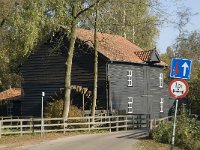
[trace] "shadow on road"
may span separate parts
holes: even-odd
[[[118,138],[134,139],[145,139],[149,137],[149,130],[133,130],[133,132],[129,134],[117,137]]]

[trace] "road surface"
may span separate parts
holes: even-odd
[[[77,136],[60,138],[55,140],[47,141],[34,145],[29,145],[21,147],[18,148],[21,150],[137,150],[137,142],[139,138],[142,138],[147,136],[148,135],[147,131],[143,130],[133,130],[131,131],[125,131],[109,133],[100,134],[96,134],[78,135]]]

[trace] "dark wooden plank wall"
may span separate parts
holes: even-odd
[[[44,98],[44,102],[48,100],[53,96],[54,96],[56,92],[60,90],[60,88],[64,88],[65,74],[65,68],[66,54],[58,53],[52,53],[51,45],[44,44],[33,54],[31,55],[21,68],[21,70],[23,77],[22,87],[23,89],[24,97],[22,101],[22,116],[39,116],[41,113],[41,95],[42,91],[46,92],[46,96]],[[89,88],[92,92],[93,86],[93,54],[88,52],[83,52],[85,47],[76,46],[75,55],[74,55],[72,71],[72,85],[80,85]],[[98,104],[99,108],[106,108],[106,62],[100,55],[99,62],[98,67],[99,65],[98,88]]]
[[[109,76],[111,85],[111,91],[110,91],[112,102],[113,109],[118,110],[120,110],[119,113],[127,113],[128,103],[128,97],[133,97],[133,113],[150,113],[152,118],[156,118],[160,117],[160,97],[164,98],[164,112],[163,116],[167,116],[168,115],[168,111],[172,105],[173,101],[173,100],[169,99],[169,95],[167,90],[167,86],[165,83],[163,88],[159,88],[159,78],[161,71],[162,73],[162,68],[136,64],[116,63],[112,63],[110,64],[109,65]],[[127,83],[128,85],[127,79],[127,70],[132,70],[133,72],[133,86],[128,88]]]
[[[13,101],[1,101],[0,104],[0,116],[11,116],[12,115],[13,116],[20,116],[21,114],[21,101],[19,100],[15,100]],[[13,103],[13,107],[12,110],[11,115],[9,115],[7,112],[7,108],[9,104],[9,103]]]
[[[80,52],[74,56],[73,62],[72,75],[72,84],[75,85],[80,85],[84,87],[86,87],[91,91],[93,91],[93,85],[94,79],[93,81],[94,74],[93,69],[94,71],[94,56],[93,52],[91,53],[84,53]],[[97,99],[98,97],[97,104],[97,109],[106,109],[106,68],[106,61],[101,54],[99,54],[98,65],[98,84]]]
[[[65,57],[57,54],[50,53],[51,47],[47,44],[43,44],[35,53],[31,55],[28,59],[22,66],[21,70],[23,77],[22,87],[24,96],[22,102],[22,116],[39,116],[41,113],[41,97],[43,90],[45,93],[44,101],[49,100],[51,96],[55,95],[55,92],[59,91],[60,89],[64,87],[65,62]]]
[[[159,79],[160,73],[164,72],[163,71],[162,68],[158,67],[147,67],[148,75],[149,86],[148,91],[150,95],[153,95],[150,97],[151,102],[151,106],[150,111],[152,115],[153,118],[159,118],[157,117],[167,116],[169,112],[169,111],[172,107],[174,102],[174,99],[171,98],[168,91],[168,86],[164,81],[163,88],[160,88],[159,85]],[[163,113],[160,113],[160,102],[161,98],[164,98],[164,102]]]

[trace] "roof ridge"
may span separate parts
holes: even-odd
[[[100,31],[97,34],[99,41],[98,48],[98,52],[100,53],[109,59],[109,60],[114,61],[128,62],[135,63],[144,63],[149,61],[150,62],[155,62],[157,61],[152,61],[150,60],[150,56],[153,51],[154,50],[148,50],[146,51],[135,44],[128,40],[124,37],[116,34],[104,33]],[[92,30],[81,28],[77,28],[76,32],[78,40],[85,41],[90,47],[94,48],[93,44],[94,39],[93,34],[94,34],[94,30]],[[64,27],[64,29],[66,29],[67,30],[68,29]],[[155,57],[154,57],[152,58],[157,58]]]

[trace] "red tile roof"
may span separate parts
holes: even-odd
[[[21,97],[21,89],[19,88],[11,88],[7,90],[0,93],[0,101],[7,100],[19,100]]]
[[[153,51],[154,50],[151,50],[147,51],[139,51],[135,52],[135,53],[141,60],[146,62],[150,60],[149,59]]]
[[[134,44],[133,44],[127,40],[123,37],[116,35],[114,35],[103,33],[98,32],[97,36],[98,36],[99,43],[99,47],[98,51],[108,58],[113,61],[121,61],[132,62],[141,63],[143,62],[138,56],[133,53],[136,51],[143,51],[143,49],[142,49]],[[93,47],[93,40],[94,42],[93,34],[94,34],[91,30],[79,29],[77,31],[77,36],[80,40],[88,42],[86,43],[92,47]]]
[[[97,34],[99,42],[98,51],[102,54],[108,58],[112,61],[120,61],[138,63],[145,63],[145,61],[149,55],[146,55],[144,58],[146,59],[141,59],[144,57],[140,57],[134,52],[143,52],[145,51],[141,48],[132,43],[123,37],[121,36],[108,34],[106,33],[102,33],[98,32]],[[93,47],[93,42],[94,40],[93,35],[94,37],[94,33],[92,30],[80,29],[81,28],[77,29],[77,38],[81,40],[81,41],[85,41],[89,46]],[[166,66],[167,64],[161,61],[162,62],[158,63],[157,64]]]

